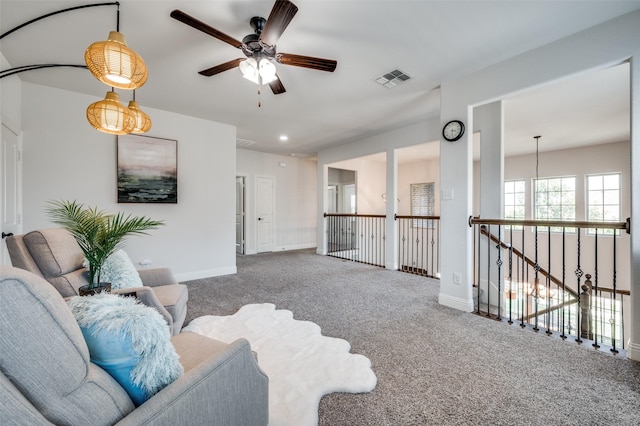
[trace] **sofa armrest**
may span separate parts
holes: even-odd
[[[143,283],[146,286],[152,287],[165,285],[178,284],[178,282],[169,268],[153,268],[149,269],[143,269],[137,270]]]
[[[188,424],[193,426],[217,424],[264,425],[268,424],[268,378],[259,367],[254,357],[248,342],[242,338],[228,345],[191,332],[184,332],[171,338],[185,368],[184,375],[151,398],[119,422],[118,426],[135,425],[165,425]]]
[[[136,287],[132,288],[128,288],[112,290],[112,293],[126,296],[134,294],[143,304],[155,308],[164,317],[167,322],[172,335],[173,335],[173,319],[171,315],[161,303],[155,294],[152,288],[148,287]]]

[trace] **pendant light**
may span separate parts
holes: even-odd
[[[138,102],[135,101],[135,89],[133,95],[133,99],[129,103],[128,108],[134,116],[134,126],[130,133],[136,134],[140,134],[148,132],[151,128],[152,124],[150,117],[145,112],[140,109]]]
[[[86,115],[89,122],[92,126],[98,130],[106,133],[120,135],[129,133],[133,130],[136,123],[136,118],[131,110],[123,105],[120,101],[119,95],[113,90],[106,93],[105,99],[92,104],[87,108]]]
[[[85,61],[88,68],[95,77],[102,82],[110,86],[122,89],[129,90],[139,88],[146,82],[148,75],[146,64],[138,54],[127,46],[124,35],[119,32],[119,4],[117,4],[117,20],[116,31],[111,31],[106,41],[95,42],[88,47],[85,52]]]

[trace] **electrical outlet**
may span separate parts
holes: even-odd
[[[453,274],[453,283],[457,285],[460,285],[461,283],[461,273],[455,272]]]

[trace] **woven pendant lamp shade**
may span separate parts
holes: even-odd
[[[135,118],[132,112],[120,102],[119,95],[115,92],[111,91],[106,93],[105,99],[94,103],[89,106],[86,113],[89,123],[98,130],[106,133],[119,135],[130,133],[134,127],[135,123]]]
[[[141,87],[147,80],[148,74],[146,65],[140,56],[131,49],[127,47],[124,36],[120,33],[116,31],[111,31],[106,41],[95,42],[88,47],[85,52],[85,61],[87,66],[90,71],[96,78],[109,86],[127,90],[135,89]]]
[[[136,134],[146,133],[151,129],[152,123],[150,118],[145,112],[141,110],[137,101],[131,100],[129,103],[128,108],[134,116],[134,120],[135,122],[133,130],[130,132]]]

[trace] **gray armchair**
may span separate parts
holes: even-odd
[[[44,279],[26,271],[12,267],[0,266],[0,418],[3,424],[16,425],[154,425],[266,425],[268,421],[268,378],[259,368],[248,342],[242,338],[228,345],[190,332],[179,333],[171,339],[184,368],[183,375],[136,408],[123,388],[108,374],[98,366],[90,362],[88,349],[79,326],[61,295]]]
[[[14,266],[31,272],[45,279],[52,284],[63,297],[69,297],[78,295],[78,288],[89,283],[87,271],[83,266],[83,254],[77,242],[69,232],[62,228],[52,228],[33,231],[26,234],[7,237],[6,242],[11,261]],[[173,335],[179,334],[185,321],[187,309],[188,291],[186,286],[178,283],[168,268],[151,268],[138,271],[144,286],[113,291],[113,293],[134,293],[144,304],[154,307],[164,316],[168,323]]]

